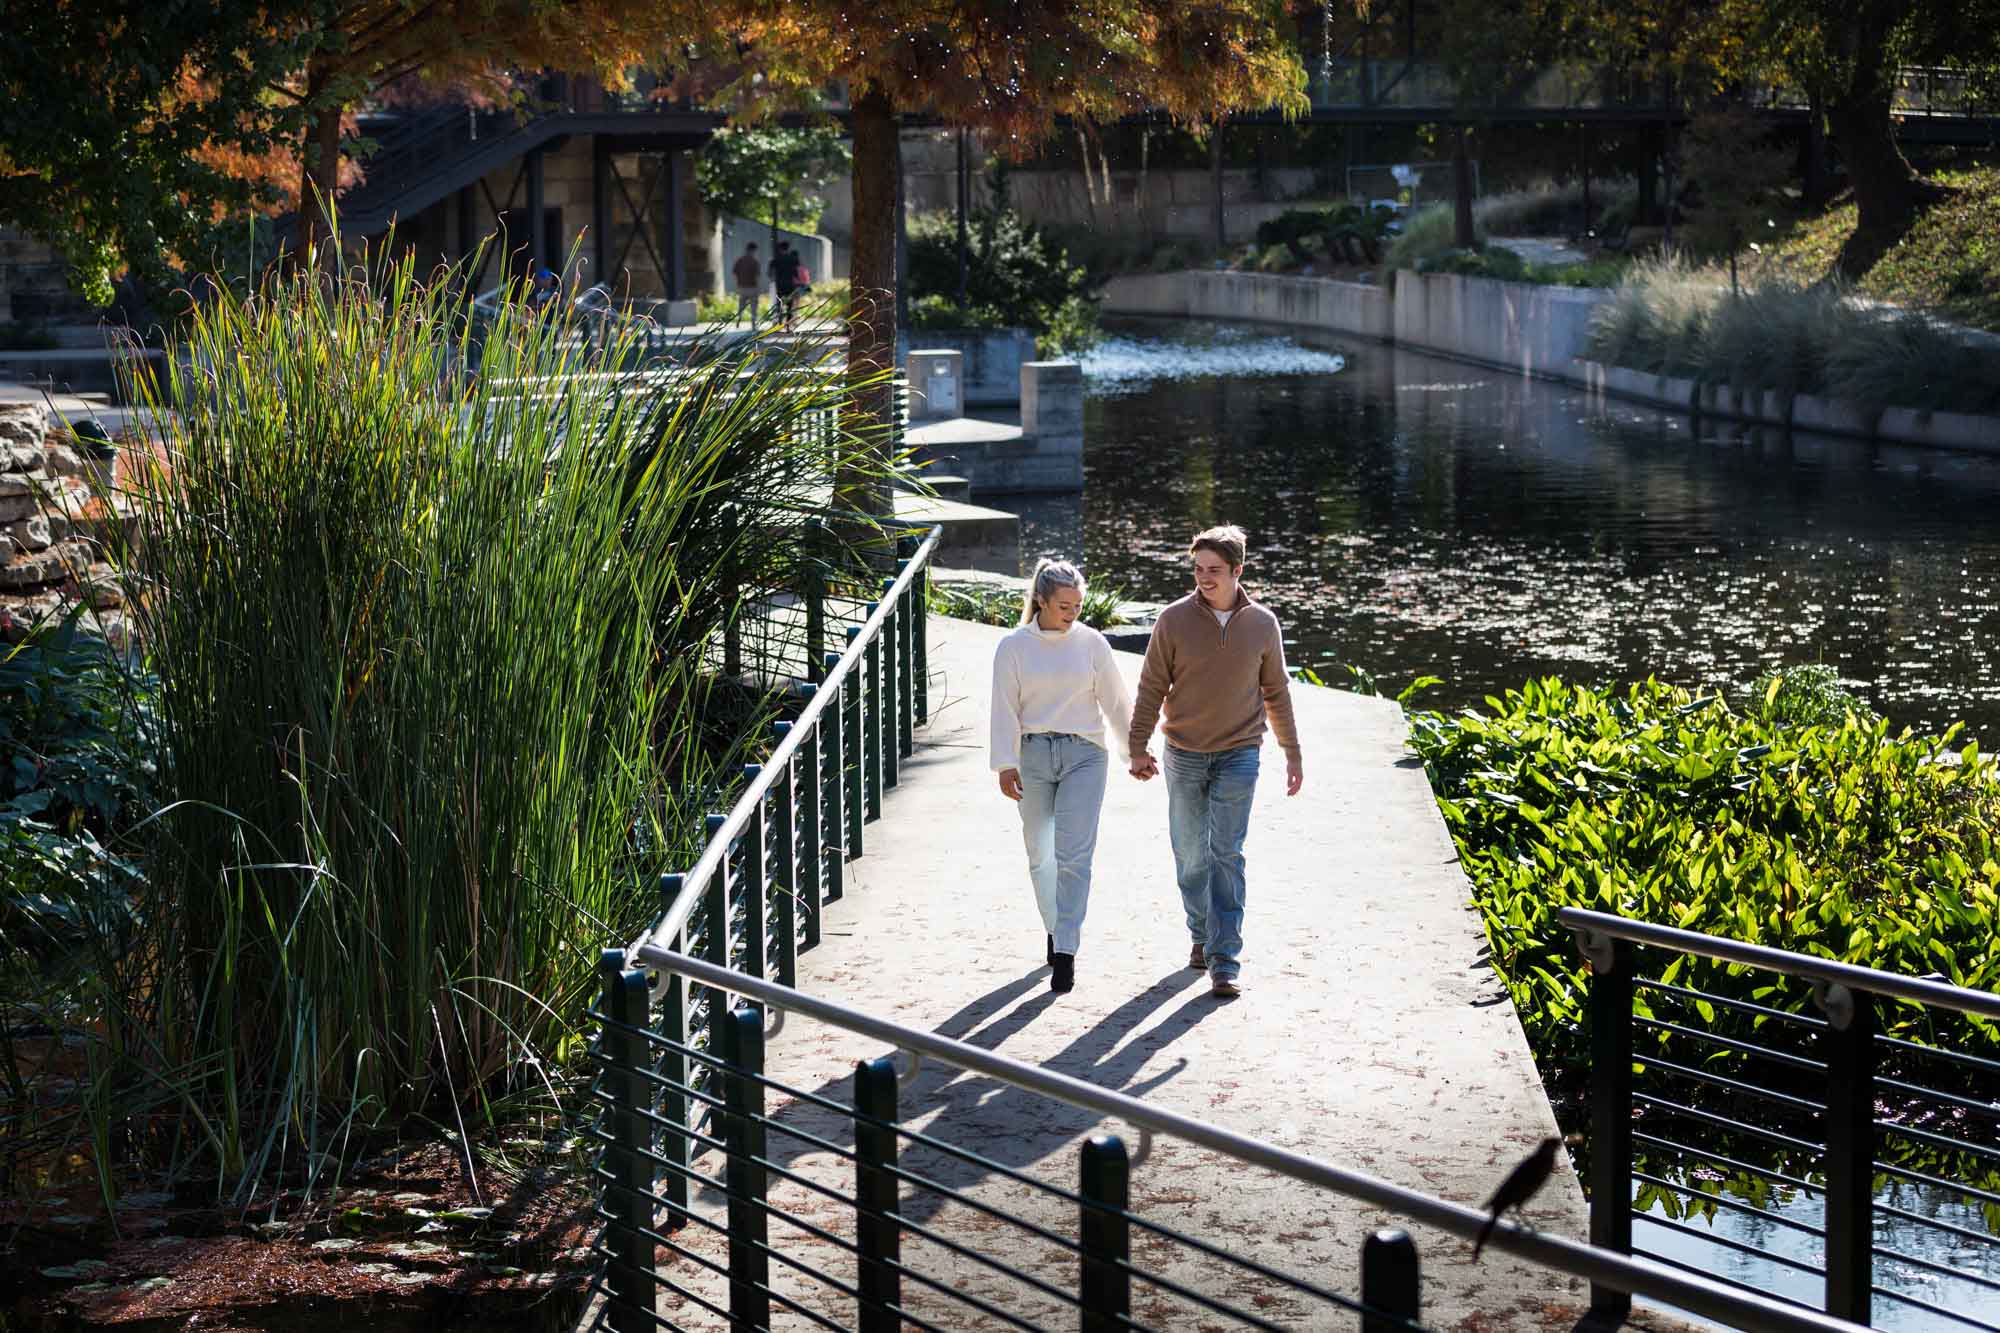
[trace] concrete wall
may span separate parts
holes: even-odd
[[[1108,314],[1143,314],[1248,321],[1360,335],[1387,341],[1395,336],[1393,302],[1389,290],[1365,284],[1223,271],[1191,271],[1179,273],[1130,275],[1115,278],[1106,286],[1103,310]]]
[[[963,359],[963,405],[967,407],[1012,405],[1020,401],[1021,367],[1033,359],[1035,351],[1034,336],[1026,329],[1004,329],[996,330],[911,330],[899,335],[898,361],[903,361],[911,350],[948,350],[961,352]]]
[[[1393,288],[1259,274],[1199,271],[1119,277],[1106,285],[1104,313],[1240,320],[1377,338],[1417,350],[1574,384],[1608,395],[1703,416],[1787,426],[1816,432],[2000,453],[2000,418],[1889,409],[1876,416],[1847,403],[1767,392],[1739,393],[1728,386],[1704,384],[1591,362],[1585,355],[1591,315],[1610,293],[1600,289],[1563,288],[1448,275],[1426,275],[1397,271]]]
[[[1591,315],[1609,294],[1602,290],[1513,283],[1451,275],[1427,275],[1399,269],[1395,275],[1393,308],[1395,341],[1530,374],[1572,379],[1570,364],[1585,350]]]

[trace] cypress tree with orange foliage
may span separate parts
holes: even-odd
[[[703,38],[682,53],[733,63],[739,75],[719,92],[719,102],[745,115],[814,104],[831,84],[848,89],[854,150],[850,371],[860,381],[879,381],[862,396],[863,421],[887,422],[889,402],[878,378],[894,365],[899,115],[916,112],[976,131],[988,148],[1018,159],[1031,153],[1064,118],[1094,124],[1151,112],[1195,128],[1243,110],[1304,110],[1304,80],[1285,3],[1274,0],[716,0],[704,13]],[[877,516],[890,512],[880,466],[856,466],[836,486],[842,504]]]

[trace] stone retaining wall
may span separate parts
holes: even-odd
[[[1328,280],[1245,273],[1196,271],[1120,276],[1106,285],[1104,312],[1244,321],[1372,338],[1416,350],[1575,384],[1602,393],[1701,416],[1918,445],[2000,452],[2000,418],[1894,408],[1874,415],[1851,403],[1758,391],[1748,393],[1596,363],[1585,356],[1592,312],[1609,296],[1603,289],[1565,288],[1398,270],[1393,289]]]
[[[60,422],[52,435],[49,410],[41,403],[0,403],[0,641],[15,642],[42,619],[65,614],[80,599],[87,598],[100,631],[122,635],[123,626],[114,613],[122,602],[112,570],[97,557],[105,531],[105,502],[92,492],[92,472],[102,481],[111,466],[75,449]]]

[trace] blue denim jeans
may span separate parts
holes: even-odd
[[[1212,976],[1232,978],[1238,975],[1246,892],[1243,849],[1259,767],[1258,745],[1211,753],[1185,751],[1167,744],[1164,767],[1168,797],[1169,829],[1188,929],[1193,942],[1204,946]]]
[[[1021,737],[1019,771],[1023,791],[1019,805],[1031,879],[1042,919],[1058,953],[1076,954],[1089,895],[1092,863],[1109,768],[1105,750],[1090,741],[1071,734],[1031,733]]]

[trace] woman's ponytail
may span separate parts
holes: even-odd
[[[1044,557],[1038,561],[1025,591],[1020,624],[1037,623],[1040,610],[1059,588],[1070,587],[1077,589],[1080,597],[1085,593],[1085,581],[1081,572],[1071,563]]]

